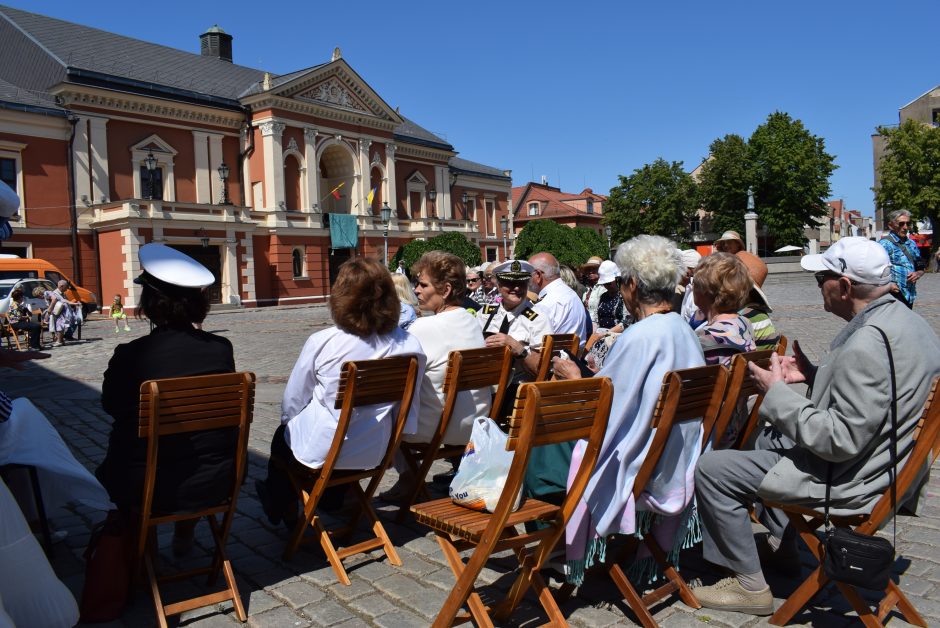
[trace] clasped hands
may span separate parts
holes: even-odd
[[[776,352],[771,355],[770,369],[764,369],[753,363],[748,364],[750,375],[758,388],[765,394],[776,382],[783,382],[787,384],[804,383],[812,385],[817,367],[813,365],[802,351],[798,341],[793,342],[793,356],[779,356]]]

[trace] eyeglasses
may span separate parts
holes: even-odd
[[[833,279],[840,279],[845,276],[831,272],[827,271],[821,271],[814,274],[814,276],[817,282],[817,286],[820,287],[828,280]],[[844,278],[849,279],[851,286],[859,285],[859,282],[850,279],[846,277]]]
[[[897,221],[896,223],[899,227],[904,226],[910,226],[911,222],[909,221]]]
[[[483,279],[488,280],[493,280],[494,276],[495,275],[490,274],[488,274],[484,276]]]
[[[481,280],[478,278],[468,278],[466,282],[468,285],[479,282]]]

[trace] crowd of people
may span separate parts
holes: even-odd
[[[69,283],[65,280],[59,280],[55,290],[45,290],[41,287],[37,287],[31,296],[45,300],[45,308],[34,312],[27,300],[24,291],[18,287],[11,290],[8,310],[4,313],[13,331],[27,331],[29,348],[35,350],[47,347],[58,347],[74,339],[78,328],[83,322],[82,304],[67,297]],[[43,332],[48,332],[48,342],[43,346]]]

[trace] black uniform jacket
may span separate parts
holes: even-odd
[[[146,456],[146,439],[137,437],[140,385],[146,380],[235,372],[233,348],[229,340],[188,326],[180,328],[157,327],[149,335],[116,347],[104,376],[102,391],[102,407],[114,420],[106,457],[95,473],[120,509],[137,508],[141,502]],[[188,511],[217,504],[230,493],[236,435],[234,429],[167,436],[161,439],[158,456],[159,464],[153,506],[154,512]]]

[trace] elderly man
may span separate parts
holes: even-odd
[[[582,280],[587,289],[583,295],[582,300],[588,311],[592,323],[596,324],[597,320],[597,310],[600,298],[607,290],[601,285],[598,285],[599,274],[598,269],[603,260],[597,256],[591,256],[581,267]]]
[[[528,261],[533,268],[530,284],[533,291],[537,292],[539,298],[535,303],[535,310],[548,319],[550,333],[577,333],[582,347],[591,333],[591,322],[587,314],[587,310],[575,291],[568,287],[560,278],[560,264],[554,256],[545,252],[534,254]]]
[[[868,511],[889,486],[892,398],[886,346],[876,326],[886,333],[895,360],[898,416],[897,450],[909,452],[913,431],[935,376],[940,375],[940,341],[928,323],[890,296],[891,266],[888,256],[878,244],[860,237],[839,239],[825,254],[803,256],[802,267],[815,272],[825,309],[849,322],[832,342],[829,355],[819,367],[812,365],[794,342],[794,357],[773,357],[770,371],[751,365],[751,374],[766,395],[759,413],[769,424],[753,451],[720,450],[703,454],[695,474],[697,504],[701,516],[705,558],[732,571],[736,576],[695,590],[696,597],[705,607],[763,615],[773,613],[773,597],[765,581],[748,514],[749,504],[764,500],[823,508],[827,477],[831,477],[830,508],[839,515]],[[773,535],[767,539],[765,556],[773,559],[786,530],[779,513],[766,511],[763,519]],[[806,382],[811,388],[811,396],[805,398],[787,385]]]
[[[917,246],[908,236],[911,224],[911,214],[906,210],[897,210],[888,214],[888,221],[889,233],[879,242],[888,254],[891,261],[892,275],[892,295],[911,309],[916,298],[916,283],[924,273],[925,266],[922,260]]]

